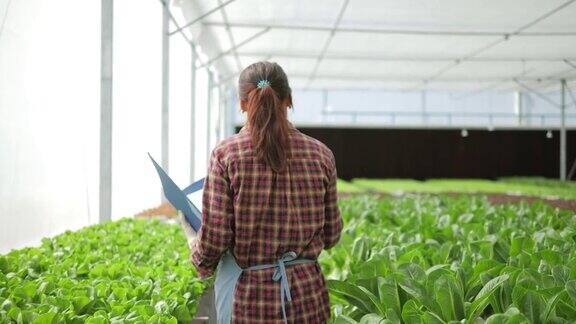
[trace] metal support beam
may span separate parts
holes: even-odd
[[[322,123],[326,122],[326,112],[328,109],[328,90],[324,89],[322,91],[322,102],[321,119]]]
[[[572,105],[572,106],[576,107],[576,99],[573,92],[570,88],[566,82],[566,89],[571,99]]]
[[[206,150],[207,162],[209,162],[211,153],[211,149],[212,127],[211,121],[212,117],[211,115],[212,105],[212,97],[213,91],[212,87],[213,83],[213,77],[212,72],[208,70],[208,85],[207,89],[208,93],[207,94],[207,123],[206,146]]]
[[[101,62],[100,85],[100,146],[99,185],[99,222],[111,221],[112,205],[112,127],[113,99],[112,93],[113,89],[113,0],[101,0]]]
[[[344,0],[338,15],[331,30],[330,29],[330,34],[325,43],[318,57],[311,73],[308,80],[308,87],[314,79],[317,73],[319,67],[322,61],[335,34],[337,29],[349,3],[349,0]]]
[[[226,136],[234,135],[235,131],[236,118],[235,109],[237,100],[236,93],[231,86],[227,91],[227,98],[228,98],[226,110],[228,116],[226,120]]]
[[[570,61],[574,59],[564,59],[563,61],[568,65],[574,69],[576,69],[576,64],[575,64]]]
[[[526,35],[526,30],[546,19],[567,7],[576,1],[576,0],[570,0],[565,2],[561,5],[518,28],[511,33],[507,33],[495,40],[477,49],[447,65],[442,68],[428,78],[421,82],[425,84],[440,77],[455,67],[461,64],[461,63],[479,55],[496,46],[507,41],[512,37],[520,36],[521,34]]]
[[[422,115],[423,123],[427,124],[429,122],[427,112],[427,92],[426,90],[422,90],[421,93],[421,111]]]
[[[201,15],[193,20],[187,23],[183,26],[181,27],[177,27],[177,29],[173,31],[168,34],[170,36],[181,31],[186,28],[191,26],[217,11],[231,3],[235,1],[236,0],[230,0],[223,3],[221,3],[216,7],[209,10],[205,13]]]
[[[267,27],[253,35],[247,39],[239,43],[235,46],[219,54],[213,58],[210,59],[206,62],[202,64],[198,67],[199,69],[209,65],[223,57],[228,54],[238,49],[256,39],[269,31],[270,29],[271,28]]]
[[[522,126],[524,122],[523,117],[523,101],[522,92],[520,91],[515,91],[514,94],[514,111],[517,115],[517,119],[518,125]]]
[[[339,60],[362,61],[373,61],[396,62],[430,62],[434,63],[439,62],[452,62],[458,59],[457,57],[414,57],[392,56],[357,55],[330,54],[324,54],[324,60]],[[474,62],[559,62],[570,62],[570,60],[576,60],[576,58],[563,59],[561,58],[543,58],[499,57],[473,57],[468,60]],[[315,59],[319,58],[317,54],[308,53],[286,52],[271,52],[270,55],[275,57],[282,58]],[[240,57],[258,57],[262,56],[262,53],[254,52],[238,52],[226,54],[229,55],[236,55]]]
[[[469,112],[447,111],[427,111],[425,116],[438,120],[442,119],[447,121],[449,126],[468,128],[473,127],[469,125],[463,125],[459,123],[452,123],[452,121],[459,120],[463,118],[479,120],[491,122],[497,119],[511,119],[516,118],[516,114],[512,112],[501,113],[483,112]],[[361,117],[365,120],[369,120],[375,117],[387,117],[398,120],[400,118],[407,117],[414,119],[422,116],[422,111],[406,111],[398,110],[394,111],[386,110],[357,110],[352,109],[344,110],[340,109],[336,110],[331,110],[323,109],[322,114],[326,116],[341,116],[350,117],[354,121]],[[551,126],[545,126],[545,119],[557,119],[559,114],[555,113],[542,114],[540,113],[527,113],[523,115],[527,118],[538,119],[542,121],[540,125],[525,126],[511,125],[501,125],[497,127],[500,129],[530,129],[549,130]],[[490,127],[489,123],[478,124],[472,128],[479,129],[483,129],[487,126]],[[418,128],[422,127],[409,124],[402,124],[401,127]],[[570,118],[576,118],[576,114],[570,114],[566,113],[566,121]],[[572,129],[576,130],[576,127],[571,127],[567,126],[566,129]],[[434,128],[433,124],[427,126]],[[555,129],[560,128],[556,124]],[[437,128],[444,128],[442,125]],[[491,125],[495,127],[498,125]]]
[[[339,27],[334,31],[338,32],[375,34],[398,35],[411,35],[434,36],[478,36],[482,37],[491,36],[498,36],[502,37],[511,33],[503,31],[490,32],[482,31],[461,31],[453,30],[447,31],[425,30],[418,30],[410,29],[406,30],[400,29],[390,29],[359,27]],[[274,24],[271,25],[258,23],[229,22],[230,27],[249,28],[262,28],[269,25],[272,29],[285,30],[308,31],[331,32],[333,27],[324,26],[304,25]],[[566,32],[562,31],[556,32],[553,31],[549,32],[524,32],[518,36],[532,37],[537,36],[545,37],[556,36],[576,36],[576,32]],[[203,22],[203,25],[210,26],[216,26],[221,27],[226,25],[222,22]]]
[[[420,79],[409,77],[405,78],[386,75],[376,75],[376,74],[360,76],[352,74],[344,75],[346,74],[333,74],[329,75],[317,75],[316,79],[360,81],[387,82],[416,82]],[[527,77],[523,78],[484,78],[476,79],[472,77],[468,78],[448,78],[431,81],[429,82],[456,83],[481,83],[504,82],[519,83],[517,82],[531,81],[535,82],[546,81],[553,81],[558,82],[563,78],[531,78]],[[305,79],[309,76],[305,74],[291,74],[290,76],[291,80],[300,79]],[[570,80],[576,80],[576,75],[574,78],[570,78]]]
[[[518,83],[514,80],[529,81],[538,82],[538,86],[536,89],[532,84],[532,90],[543,89],[549,86],[556,85],[559,80],[566,78],[566,75],[571,71],[569,70],[560,72],[548,75],[545,77],[527,77],[527,75],[531,74],[537,71],[537,69],[533,67],[528,69],[525,69],[519,74],[510,78],[499,81],[486,87],[483,87],[473,91],[468,94],[458,97],[458,99],[463,99],[463,98],[490,90],[497,89],[508,92],[518,91]],[[512,87],[506,85],[506,83],[512,81],[517,85]]]
[[[169,29],[170,15],[167,0],[164,0],[162,15],[162,79],[161,110],[161,164],[165,171],[169,172],[169,37],[168,33]],[[164,195],[162,193],[162,200],[165,201]]]
[[[174,17],[168,5],[165,5],[165,4],[164,0],[159,0],[163,6],[167,8],[169,15],[170,19],[174,25],[175,26],[179,29],[175,32],[177,32],[183,37],[185,41],[193,46],[194,51],[196,51],[196,56],[197,60],[201,63],[203,63],[201,59],[198,54],[197,48],[194,46],[194,42],[190,39],[188,37],[183,31],[179,24]]]
[[[219,131],[218,142],[219,142],[226,138],[226,131],[227,121],[229,117],[227,113],[227,104],[228,99],[226,95],[226,86],[218,86],[219,100]]]
[[[231,99],[229,95],[230,89],[229,91],[230,86],[223,86],[222,89],[223,104],[222,111],[223,116],[222,127],[222,139],[226,139],[230,134],[228,128],[231,123],[233,116],[229,111],[229,106],[231,105],[230,100]]]
[[[191,115],[190,124],[190,181],[191,183],[195,181],[196,149],[196,139],[195,135],[196,129],[196,50],[194,45],[190,43],[191,49],[191,67],[190,102],[190,117]]]
[[[223,131],[224,131],[225,114],[224,113],[224,101],[225,101],[222,89],[224,88],[220,85],[217,85],[219,86],[214,87],[218,89],[218,116],[217,123],[218,127],[216,132],[217,136],[216,137],[216,142],[220,142],[224,137]]]
[[[566,133],[566,112],[565,114],[566,108],[566,80],[561,80],[561,105],[560,138],[560,180],[565,182],[566,178],[566,164],[567,160],[566,153],[566,146],[567,142]]]
[[[557,108],[561,108],[561,105],[560,105],[552,100],[546,96],[536,91],[531,88],[527,87],[527,86],[516,79],[513,80],[522,88],[535,95],[552,105]]]
[[[218,4],[220,5],[220,11],[225,24],[225,27],[227,34],[229,40],[232,48],[237,48],[236,47],[236,42],[230,27],[228,18],[225,7],[223,5],[222,0],[218,0]],[[234,58],[237,66],[238,71],[242,71],[242,65],[237,52],[235,49],[233,51]]]

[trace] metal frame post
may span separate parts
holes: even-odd
[[[212,116],[211,116],[213,84],[214,83],[213,78],[212,72],[211,71],[207,69],[208,73],[208,85],[207,108],[207,133],[206,140],[207,160],[209,163],[211,151],[210,145],[211,145],[212,132],[211,123]]]
[[[326,89],[322,89],[322,103],[321,118],[321,122],[324,123],[326,122],[326,117],[328,102],[328,92]]]
[[[191,77],[190,100],[191,100],[190,107],[191,118],[190,123],[190,182],[195,182],[195,160],[196,140],[195,133],[196,129],[195,125],[196,117],[196,59],[196,51],[194,46],[191,42]]]
[[[224,93],[225,95],[225,87],[219,84],[218,85],[217,87],[218,91],[218,99],[219,97],[218,106],[218,112],[219,110],[218,119],[218,123],[217,142],[219,142],[225,138],[226,112],[225,114],[226,99]]]
[[[234,134],[235,134],[236,117],[236,113],[235,108],[237,104],[236,94],[232,87],[230,87],[227,92],[227,96],[228,98],[226,110],[228,115],[226,128],[226,136],[230,136]]]
[[[270,28],[264,28],[264,29],[257,32],[248,38],[239,43],[225,51],[220,53],[214,57],[209,59],[208,61],[199,66],[199,68],[207,67],[211,66],[215,62],[226,56],[227,54],[232,53],[236,51],[240,48],[260,37],[270,31]]]
[[[424,125],[428,125],[429,121],[428,115],[427,112],[427,92],[424,88],[421,92],[421,106],[422,120]]]
[[[177,33],[182,31],[187,28],[201,21],[205,18],[217,11],[221,10],[222,9],[231,3],[235,1],[236,0],[230,0],[224,3],[219,2],[218,6],[209,10],[203,14],[181,27],[177,26],[176,25],[177,29],[169,33],[169,37],[170,36]]]
[[[517,115],[517,122],[520,127],[524,124],[523,107],[523,103],[522,92],[520,91],[515,91],[514,94],[514,111]]]
[[[163,0],[162,23],[162,76],[161,121],[161,163],[164,170],[169,171],[169,26],[170,16],[168,0]],[[162,201],[167,201],[162,193],[161,193]]]
[[[99,187],[99,222],[111,221],[112,205],[112,128],[113,98],[112,94],[113,88],[113,0],[101,0],[101,64],[100,87],[100,140]]]
[[[566,108],[566,80],[562,79],[561,82],[561,114],[560,137],[560,180],[565,182],[566,178],[566,135],[566,112],[565,114]]]

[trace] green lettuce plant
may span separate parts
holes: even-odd
[[[502,323],[572,323],[576,318],[576,215],[570,212],[553,209],[543,204],[526,204],[494,206],[479,197],[429,197],[418,196],[399,199],[380,199],[361,197],[340,202],[346,225],[340,244],[322,255],[321,263],[327,276],[335,323]]]
[[[149,220],[124,219],[119,221],[87,227],[75,232],[68,232],[50,239],[43,239],[41,247],[16,250],[0,257],[0,323],[166,323],[189,322],[196,311],[198,299],[208,283],[200,281],[189,260],[189,253],[185,238],[178,226]]]

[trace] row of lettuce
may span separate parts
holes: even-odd
[[[320,262],[328,278],[335,321],[342,323],[572,323],[576,318],[576,214],[555,209],[543,204],[491,205],[485,199],[477,197],[420,197],[396,199],[377,199],[366,197],[349,198],[341,207],[347,224],[340,244],[324,254]]]
[[[153,220],[124,219],[119,221],[87,227],[75,232],[68,232],[50,239],[44,239],[40,247],[20,249],[0,257],[0,323],[167,323],[190,322],[197,309],[199,297],[210,283],[199,280],[194,268],[190,266],[188,249],[185,238],[178,226]]]
[[[408,192],[419,193],[474,193],[499,194],[509,194],[553,198],[576,199],[576,182],[572,181],[567,181],[563,182],[551,179],[532,177],[511,177],[496,180],[474,179],[432,179],[424,181],[409,179],[353,179],[350,181],[339,180],[338,185],[339,191],[347,194],[373,192],[391,194],[399,194]]]
[[[355,196],[339,201],[346,225],[339,245],[321,255],[320,262],[327,276],[335,323],[449,323],[453,322],[524,323],[564,323],[576,320],[576,214],[540,204],[492,205],[480,197],[413,196],[396,199]],[[146,219],[124,219],[120,221],[96,225],[43,240],[41,247],[18,249],[0,257],[0,323],[166,323],[189,322],[196,313],[200,296],[213,283],[199,280],[190,262],[187,244],[179,226]]]

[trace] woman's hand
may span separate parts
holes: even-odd
[[[190,246],[191,248],[195,242],[197,238],[197,234],[192,228],[185,218],[181,211],[178,211],[178,219],[181,226],[187,238],[189,247]]]

